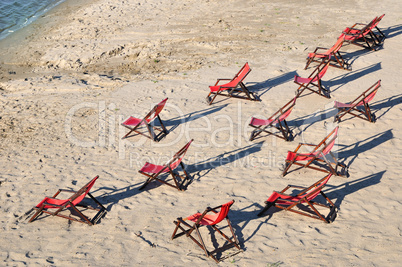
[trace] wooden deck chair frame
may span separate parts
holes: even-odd
[[[379,22],[380,22],[385,15],[386,14],[382,14],[382,15],[378,17],[376,21],[373,25],[372,30],[372,32],[376,39],[378,43],[379,44],[383,42],[386,37],[385,35],[378,27]],[[373,32],[374,27],[376,29],[377,33]]]
[[[349,114],[361,119],[369,121],[374,123],[376,120],[376,116],[372,113],[370,108],[369,103],[374,97],[378,90],[381,86],[381,80],[379,80],[351,102],[347,104],[345,104],[335,101],[334,103],[334,107],[338,108],[339,112],[335,115],[334,122],[340,122],[343,117],[347,114]],[[359,107],[363,107],[363,110],[357,108]]]
[[[300,143],[294,151],[288,151],[288,156],[285,161],[285,167],[282,175],[285,176],[290,168],[294,164],[300,166],[304,168],[310,168],[319,171],[328,173],[329,172],[335,175],[340,176],[346,176],[346,165],[338,161],[335,156],[331,151],[337,137],[338,133],[339,126],[337,126],[317,145],[305,143]],[[304,146],[314,147],[313,148],[312,152],[306,153],[299,153],[299,149]],[[317,166],[313,166],[312,163],[322,163],[328,166],[329,170],[325,168],[321,168]],[[329,154],[334,162],[331,162],[326,158]],[[343,169],[339,172],[338,170],[339,165]],[[308,161],[304,164],[299,162],[300,161]],[[293,155],[290,158],[289,155]]]
[[[364,36],[365,36],[369,35],[371,39],[369,40],[376,45],[379,45],[384,41],[385,37],[384,33],[377,27],[379,23],[385,15],[386,14],[382,14],[382,15],[373,19],[369,24],[369,26],[365,24],[361,23],[357,23],[350,28],[345,29],[345,32],[353,33],[356,34],[362,32]],[[369,44],[366,43],[367,47],[365,48],[372,48]],[[372,30],[376,29],[378,33],[376,33]],[[362,27],[363,26],[361,29],[357,28],[358,26]],[[363,30],[366,29],[365,31]]]
[[[231,79],[224,79],[222,78],[218,79],[214,86],[210,86],[210,92],[206,99],[210,106],[218,95],[227,97],[232,98],[237,98],[246,100],[257,101],[261,100],[253,93],[249,91],[243,82],[244,80],[251,71],[251,70],[247,61],[236,75]],[[217,85],[222,81],[229,81],[229,82],[221,85]],[[243,94],[245,95],[238,95]],[[215,90],[217,91],[212,91]]]
[[[249,126],[255,128],[252,132],[249,140],[252,141],[263,132],[274,135],[274,136],[278,137],[287,141],[292,141],[293,139],[292,131],[290,129],[286,121],[286,119],[290,114],[296,103],[296,96],[276,112],[270,117],[266,120],[257,119],[253,117],[252,118]],[[269,130],[267,130],[273,128],[277,129],[281,134],[276,133]]]
[[[262,216],[268,209],[274,206],[280,209],[296,213],[301,215],[320,220],[324,222],[329,223],[333,222],[336,217],[338,208],[326,195],[322,190],[325,186],[332,175],[330,172],[328,175],[316,182],[312,185],[308,187],[304,187],[293,185],[289,185],[279,192],[275,190],[265,203],[265,206],[257,216]],[[325,216],[319,212],[315,206],[319,206],[327,208],[330,210],[327,216]],[[284,192],[292,188],[301,189],[302,191],[295,195],[290,195]],[[328,203],[325,204],[319,203],[314,201],[314,200],[318,195],[322,195]],[[306,211],[296,208],[300,205],[310,209],[311,212]]]
[[[156,180],[171,187],[178,189],[180,191],[184,191],[190,181],[190,177],[187,172],[183,163],[183,158],[193,140],[192,138],[187,144],[183,147],[164,165],[157,165],[146,162],[144,166],[138,172],[142,174],[148,177],[145,183],[138,189],[143,190],[151,181]],[[170,183],[167,181],[159,178],[160,174],[161,175],[165,173],[169,173],[173,180],[174,184]],[[174,170],[180,165],[184,174],[185,175],[181,175]]]
[[[168,132],[161,119],[159,115],[162,110],[167,102],[168,98],[166,98],[156,105],[153,108],[142,120],[135,118],[131,116],[121,124],[123,126],[129,129],[129,132],[121,138],[123,139],[127,138],[130,134],[134,132],[138,134],[142,135],[155,141],[159,141],[158,136],[155,132],[155,130],[159,131],[161,135],[162,134],[167,134]],[[145,134],[138,129],[142,126],[145,126],[147,130],[148,134]],[[155,126],[155,120],[158,120],[161,128]],[[133,121],[132,126],[129,122]]]
[[[304,91],[306,89],[310,90],[310,91],[326,98],[330,98],[330,94],[328,89],[323,88],[321,81],[322,78],[325,74],[331,61],[327,58],[324,58],[321,62],[308,77],[309,78],[303,78],[299,76],[295,75],[294,82],[295,83],[299,85],[299,87],[296,91],[296,96],[299,97]]]
[[[92,187],[99,176],[97,176],[94,178],[84,186],[80,190],[76,191],[64,189],[60,189],[51,197],[46,197],[43,201],[32,209],[36,211],[29,221],[30,222],[34,221],[35,219],[43,213],[64,218],[69,220],[87,224],[92,225],[96,224],[107,212],[105,207],[89,192]],[[91,219],[90,219],[81,212],[77,207],[82,207],[88,209],[94,210],[99,212]],[[94,208],[90,206],[79,204],[84,199],[87,194],[100,208]],[[74,193],[71,197],[65,200],[57,199],[56,198],[61,192],[65,192]],[[75,212],[79,219],[69,216],[62,214],[61,212],[69,208],[70,208]],[[53,204],[59,202],[65,202],[61,205]],[[51,209],[55,210],[53,213]]]
[[[345,42],[351,44],[375,51],[378,46],[383,40],[379,40],[378,36],[371,31],[378,25],[379,19],[381,20],[384,15],[380,17],[382,18],[376,17],[371,21],[367,24],[357,23],[352,26],[347,28],[342,32],[341,37],[345,37]],[[359,26],[364,26],[360,28],[356,28]]]
[[[329,66],[351,71],[352,70],[349,64],[346,63],[339,51],[342,46],[344,42],[344,37],[340,37],[337,41],[331,48],[317,47],[314,51],[313,53],[309,53],[306,65],[304,69],[306,70],[312,62],[317,62],[321,63],[322,59],[324,58],[328,58],[331,62]]]
[[[236,237],[231,223],[227,214],[234,201],[233,200],[225,204],[212,208],[208,207],[202,214],[200,213],[195,214],[186,218],[179,217],[176,221],[173,222],[176,226],[173,233],[171,237],[172,240],[176,238],[184,235],[188,237],[198,245],[203,250],[207,257],[210,257],[218,263],[220,261],[213,255],[219,252],[232,247],[236,247],[237,249],[241,250],[239,243]],[[203,226],[209,226],[224,237],[228,242],[227,244],[223,246],[212,251],[208,250],[198,229]],[[231,237],[222,232],[222,227],[218,228],[216,225],[225,219],[232,235]],[[207,223],[203,222],[210,212],[214,215],[211,216],[217,215],[215,221]],[[196,232],[196,236],[191,235],[194,232]],[[180,228],[181,232],[177,233]],[[191,216],[192,220],[189,219]],[[193,224],[191,225],[191,221]],[[220,213],[227,213],[223,214]]]

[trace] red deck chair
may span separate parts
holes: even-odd
[[[167,97],[154,107],[143,119],[139,119],[131,116],[121,124],[130,130],[126,135],[122,137],[122,139],[126,138],[133,132],[143,135],[155,141],[158,141],[158,137],[155,133],[155,130],[157,130],[161,133],[167,134],[168,132],[159,116],[160,113],[163,109],[168,99]],[[138,131],[141,126],[145,126],[147,129],[149,135],[147,135],[139,131]],[[159,128],[154,125],[156,119],[158,119],[162,129]]]
[[[323,189],[332,175],[330,172],[329,174],[315,183],[309,187],[304,187],[292,185],[289,185],[279,192],[275,190],[271,195],[265,202],[266,205],[263,209],[257,216],[262,216],[267,210],[273,206],[284,210],[293,212],[316,219],[322,220],[327,223],[331,223],[335,218],[337,214],[337,208],[335,204],[324,194]],[[329,213],[326,217],[319,212],[315,206],[319,206],[331,209]],[[290,195],[284,192],[291,188],[303,189],[302,191],[295,195]],[[324,204],[316,202],[313,200],[320,194],[325,198],[328,203]],[[302,205],[306,210],[296,209],[298,205]]]
[[[36,211],[29,221],[31,222],[37,218],[40,214],[45,213],[55,216],[61,217],[70,220],[88,224],[92,225],[96,224],[99,219],[103,217],[106,212],[106,208],[94,197],[89,192],[99,176],[97,176],[94,178],[78,191],[67,190],[63,189],[59,189],[56,194],[51,197],[46,197],[37,205],[33,209]],[[77,207],[83,207],[86,209],[91,209],[99,212],[91,219],[84,215]],[[86,196],[87,195],[101,208],[95,208],[88,206],[80,204]],[[59,199],[55,198],[62,192],[68,192],[73,194],[70,198],[66,199]],[[75,214],[78,218],[77,218],[62,214],[62,210],[63,211],[67,209],[71,209]]]
[[[175,188],[179,190],[185,190],[187,184],[190,180],[190,177],[186,171],[184,165],[182,161],[193,139],[192,139],[182,148],[164,165],[157,165],[147,162],[145,164],[138,172],[148,177],[146,181],[140,188],[140,190],[144,189],[152,180],[156,180],[162,183],[170,186]],[[170,173],[173,179],[174,185],[168,182],[159,178],[159,174],[160,175],[165,173]],[[184,177],[178,173],[173,172],[180,165],[184,173]]]
[[[225,250],[234,246],[235,247],[240,250],[239,244],[237,240],[230,222],[228,215],[230,208],[234,202],[234,199],[232,201],[214,208],[208,208],[202,213],[197,213],[192,215],[185,218],[178,217],[174,223],[176,226],[171,238],[172,240],[183,235],[185,235],[195,242],[199,246],[203,249],[207,257],[211,257],[213,259],[217,262],[219,262],[217,258],[213,255],[219,252]],[[202,226],[210,226],[214,230],[221,234],[229,243],[227,245],[217,248],[213,251],[208,251],[204,242],[201,236],[199,228]],[[217,224],[223,220],[226,219],[229,228],[231,232],[232,236],[231,238],[224,234],[221,229],[218,229]],[[194,230],[197,234],[197,238],[191,235]],[[176,234],[180,227],[181,233]],[[191,221],[193,224],[189,225]]]
[[[334,101],[334,108],[338,108],[339,112],[335,116],[334,121],[340,122],[342,117],[346,115],[346,114],[350,114],[354,116],[374,123],[376,119],[375,114],[372,114],[368,103],[373,99],[381,85],[381,80],[378,80],[377,82],[365,91],[354,100],[350,103],[346,104],[340,102]],[[359,106],[363,108],[363,110],[359,109],[358,110]]]
[[[251,141],[255,139],[257,136],[263,132],[274,135],[287,141],[292,141],[293,138],[292,133],[287,124],[286,119],[290,114],[295,105],[297,97],[294,97],[294,99],[290,101],[281,108],[270,117],[266,120],[262,119],[259,119],[252,117],[251,121],[249,126],[255,128],[252,132],[249,140]],[[275,128],[280,131],[281,135],[269,131],[270,128]]]
[[[339,51],[342,46],[344,42],[344,38],[343,37],[338,39],[336,43],[330,48],[317,47],[314,51],[314,52],[308,54],[307,61],[306,65],[304,69],[307,69],[309,65],[313,62],[321,62],[323,58],[324,59],[326,58],[330,60],[331,60],[331,62],[330,66],[336,67],[339,68],[346,70],[351,70],[350,65],[347,64],[343,58]]]
[[[381,17],[376,17],[371,21],[367,24],[357,23],[352,26],[345,29],[340,36],[340,38],[344,38],[346,43],[352,44],[366,48],[374,51],[383,40],[385,36],[383,34],[378,28],[377,25],[385,15],[384,13]],[[377,28],[378,34],[373,33],[373,28]]]
[[[326,89],[322,87],[321,80],[322,78],[325,74],[331,61],[323,59],[320,65],[318,65],[314,71],[310,74],[308,78],[303,78],[296,75],[295,74],[294,82],[299,85],[299,87],[296,91],[296,96],[298,97],[302,94],[305,89],[307,89],[317,94],[327,98],[330,98],[329,91]]]
[[[255,101],[259,101],[258,97],[253,93],[249,92],[249,91],[244,84],[243,81],[250,72],[251,70],[248,63],[246,63],[235,76],[233,79],[218,79],[214,86],[210,86],[210,92],[207,97],[207,101],[210,106],[214,100],[218,94],[219,95],[232,98],[231,97],[249,100]],[[218,85],[221,81],[230,81],[224,84]]]
[[[333,130],[317,145],[302,143],[300,143],[294,151],[288,151],[285,168],[282,174],[284,176],[286,175],[290,167],[294,164],[300,166],[314,169],[320,171],[325,172],[329,172],[335,175],[343,176],[343,172],[338,172],[338,166],[341,166],[345,171],[346,166],[338,161],[331,151],[335,144],[338,133],[339,126],[338,126]],[[299,153],[299,149],[303,146],[309,146],[314,147],[311,152],[303,153]],[[325,168],[321,168],[317,166],[313,166],[312,163],[323,163],[328,166],[329,170]],[[331,156],[334,162],[335,163],[331,162],[326,158],[328,154]],[[305,162],[307,163],[300,163]]]

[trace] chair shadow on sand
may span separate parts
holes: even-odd
[[[191,112],[187,114],[175,117],[168,120],[164,120],[164,125],[167,127],[165,128],[170,127],[170,129],[168,129],[168,133],[174,130],[182,124],[184,124],[198,119],[214,113],[219,112],[227,106],[230,104],[222,104],[224,105],[216,106],[211,106],[211,107],[196,111]]]
[[[94,190],[94,193],[98,192],[96,191],[103,192],[99,195],[97,195],[97,198],[101,199],[101,203],[103,203],[108,204],[107,209],[109,213],[112,207],[112,206],[116,204],[125,199],[130,198],[138,194],[144,192],[138,189],[143,184],[143,180],[141,182],[121,188],[109,187],[101,187]],[[150,186],[149,188],[150,190],[154,187]],[[123,206],[128,209],[130,209],[126,206]]]
[[[358,70],[353,70],[349,72],[346,72],[343,74],[328,80],[325,80],[325,77],[323,82],[326,87],[329,88],[330,93],[332,93],[338,90],[344,86],[349,84],[349,82],[355,81],[355,80],[367,75],[373,75],[371,74],[382,69],[381,62],[365,67]],[[359,89],[363,91],[364,88]]]
[[[325,110],[312,113],[308,115],[304,116],[298,117],[294,119],[287,121],[288,125],[293,129],[293,133],[294,137],[300,136],[301,135],[310,127],[316,123],[323,121],[324,121],[329,118],[333,119],[336,114],[337,114],[337,110],[332,107]],[[297,127],[298,131],[294,131]],[[302,129],[300,127],[304,126]]]
[[[257,213],[264,207],[258,203],[254,203],[240,209],[234,209],[229,213],[235,233],[241,245],[243,250],[246,250],[244,246],[245,243],[253,238],[261,228],[270,225],[276,227],[278,224],[269,222],[274,213],[281,212],[286,212],[281,209],[274,207],[269,209],[264,217],[257,217]],[[336,199],[333,203],[341,210],[341,204],[346,196],[354,193],[362,189],[378,184],[380,182],[386,171],[385,170],[354,180],[345,182],[339,185],[335,186],[327,184],[323,191],[324,191],[328,198],[332,200]],[[245,238],[242,232],[248,226],[249,222],[256,219],[261,221],[254,230],[252,234]],[[295,216],[295,220],[303,217],[296,214],[291,214]],[[318,202],[324,199],[320,196],[316,198]],[[316,221],[312,219],[308,218],[305,219],[308,220]],[[267,192],[267,197],[268,197],[271,192]],[[318,221],[316,223],[323,223]]]
[[[342,56],[348,63],[348,64],[353,65],[353,62],[361,56],[362,56],[367,54],[376,53],[376,51],[374,51],[366,49],[356,48],[358,49],[352,52],[346,52],[340,51],[340,52]],[[386,37],[382,44],[380,45],[379,49],[383,49],[384,43],[386,46],[386,40],[402,34],[402,24],[398,24],[400,25],[391,26],[385,29],[382,29],[382,31],[385,35]],[[346,44],[346,46],[350,46],[351,48],[351,45]]]
[[[397,25],[391,26],[386,29],[384,29],[382,30],[386,37],[386,39],[392,38],[401,34],[402,34],[402,24]]]
[[[240,209],[233,209],[229,214],[231,220],[233,228],[238,239],[242,249],[246,251],[245,243],[253,238],[261,228],[262,227],[266,227],[268,223],[268,225],[276,226],[276,225],[268,222],[271,217],[273,213],[267,212],[268,216],[261,217],[257,217],[258,212],[264,207],[258,203],[253,203],[249,205]],[[261,221],[250,236],[244,238],[243,231],[252,220],[257,220]]]
[[[379,184],[386,171],[385,170],[361,178],[346,182],[342,184],[335,186],[327,184],[325,192],[327,196],[331,199],[336,199],[335,203],[339,208],[346,195],[352,194],[364,188],[372,186],[376,184]]]
[[[200,180],[200,178],[204,176],[214,169],[218,167],[228,165],[226,164],[231,164],[238,160],[246,159],[250,154],[255,153],[261,151],[261,146],[262,148],[263,141],[257,143],[235,149],[231,151],[222,153],[216,156],[197,162],[193,164],[186,165],[188,171],[192,174],[193,178],[192,181],[196,180]]]
[[[330,118],[332,123],[334,117],[338,112],[337,108],[332,107],[332,101],[331,103],[331,107],[324,110],[315,112],[305,116],[298,117],[294,119],[288,121],[288,124],[292,129],[293,127],[294,137],[301,135],[305,131],[314,124],[319,122],[324,121]],[[376,101],[369,105],[372,112],[376,117],[378,121],[395,106],[402,103],[402,93],[391,97]],[[353,116],[343,118],[341,125],[346,121],[358,119]],[[294,131],[297,127],[300,130],[297,132]],[[300,128],[304,126],[302,130]]]
[[[402,94],[401,94],[387,98],[374,102],[370,105],[370,109],[375,111],[376,116],[377,120],[384,116],[385,114],[389,112],[391,108],[397,105],[402,103]],[[381,113],[382,114],[377,115],[377,112],[380,112],[381,109]],[[382,109],[386,109],[384,108],[388,108],[384,111]]]
[[[285,73],[273,78],[270,78],[262,82],[246,82],[245,84],[249,91],[254,93],[258,93],[258,98],[259,98],[266,93],[271,89],[277,86],[285,83],[290,81],[294,79],[294,77],[297,73],[296,71],[292,71],[292,72]],[[215,103],[219,103],[223,101],[227,100],[227,98],[222,98],[224,99],[215,100],[214,104]]]
[[[350,145],[346,145],[338,144],[338,151],[334,154],[345,161],[348,159],[350,159],[347,165],[348,167],[352,164],[359,154],[363,153],[388,141],[394,138],[391,128],[381,133],[379,133]]]
[[[209,172],[217,167],[233,163],[237,160],[241,160],[253,153],[260,151],[263,142],[259,142],[227,152],[221,154],[217,156],[192,164],[185,164],[187,172],[188,172],[191,178],[189,185],[195,180],[198,180]],[[102,203],[109,204],[107,208],[108,212],[113,205],[124,199],[132,197],[144,191],[139,189],[145,180],[138,183],[121,188],[103,187],[98,188],[93,192],[103,192],[98,196],[102,201]],[[147,186],[147,191],[157,188],[164,185],[158,181],[154,181]],[[168,173],[160,175],[162,179],[170,177]],[[204,170],[206,172],[201,174]]]
[[[260,97],[266,93],[271,89],[277,86],[293,80],[295,75],[297,75],[297,71],[293,71],[291,72],[285,73],[273,78],[270,78],[262,82],[257,83],[249,82],[247,84],[249,90],[255,92],[259,92],[259,97]]]
[[[338,76],[330,79],[326,81],[325,77],[323,78],[322,85],[324,89],[328,90],[329,93],[332,93],[338,90],[342,87],[346,85],[350,82],[369,74],[382,69],[381,64],[381,62],[379,62],[363,68],[358,70],[354,70],[349,72],[344,72],[344,74]],[[301,98],[314,94],[313,92],[308,92],[298,97]],[[364,89],[363,87],[362,90]]]

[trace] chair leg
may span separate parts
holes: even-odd
[[[172,171],[171,170],[169,171],[171,175],[175,185],[174,187],[179,190],[182,190],[180,184],[179,184],[177,179],[176,176],[182,177],[180,175],[176,174]]]
[[[153,127],[149,124],[147,123],[146,125],[149,135],[152,140],[156,141],[156,134],[154,132]]]
[[[98,205],[103,209],[106,210],[106,209],[95,197],[94,198],[92,194],[88,192],[88,196]]]
[[[31,218],[28,222],[32,222],[37,217],[41,214],[44,208],[44,204],[41,208],[37,209],[36,208],[36,212]]]
[[[240,249],[239,244],[239,243],[236,237],[232,226],[229,219],[227,217],[226,219],[227,221],[233,237],[234,241],[234,242],[232,241],[236,247],[236,248]]]
[[[122,139],[124,139],[128,137],[135,129],[136,128],[130,129],[129,127],[130,130],[127,134],[122,137]]]
[[[143,190],[154,178],[154,177],[145,173],[141,172],[140,173],[147,176],[148,178],[144,183],[139,189],[139,190]]]
[[[327,222],[327,221],[319,212],[314,206],[311,202],[306,199],[305,199],[307,203],[310,207],[316,214],[319,218],[320,219],[325,222]]]
[[[206,248],[205,244],[203,240],[199,231],[198,227],[195,224],[195,229],[197,234],[199,238],[199,245],[200,243],[202,247],[206,255],[206,256],[210,256],[210,254]],[[216,258],[212,256],[213,259],[217,262],[218,262]]]
[[[229,243],[234,245],[236,248],[240,249],[240,248],[237,243],[237,241],[235,237],[233,229],[230,224],[229,220],[226,221],[228,221],[228,225],[231,231],[233,237],[235,241],[233,241],[224,233],[215,225],[211,225],[211,227],[225,238]]]
[[[335,53],[334,55],[336,60],[342,69],[351,71],[352,69],[346,66],[348,65],[343,58],[339,51],[337,52],[338,56],[337,57]]]
[[[210,92],[207,97],[206,100],[207,98],[208,105],[211,105],[215,99],[218,94],[219,91],[215,93]],[[211,94],[213,95],[212,99],[210,99]]]
[[[194,229],[194,228],[187,223],[180,217],[176,219],[178,220],[173,222],[176,226],[174,231],[171,237],[172,240],[183,235],[185,235],[189,237]],[[182,224],[190,229],[186,230],[180,225]],[[179,228],[182,232],[178,233],[177,232]]]
[[[282,176],[284,176],[288,173],[287,172],[291,166],[294,162],[295,161],[285,161],[285,166],[284,170],[282,174]]]
[[[308,56],[306,65],[304,69],[305,70],[306,70],[313,60],[314,59],[309,57]]]
[[[282,122],[280,121],[278,122],[279,126],[279,128],[283,136],[286,141],[292,141],[292,139],[293,137],[291,132],[286,121],[287,120],[283,120]],[[283,126],[282,124],[283,121]]]
[[[261,210],[263,211],[261,211],[256,215],[259,217],[260,217],[270,208],[275,205],[275,202],[270,202],[266,201],[265,204],[267,205]]]
[[[375,123],[375,115],[371,113],[371,110],[368,104],[369,103],[364,103],[365,112],[366,118],[367,116],[368,121]]]
[[[157,117],[160,123],[164,133],[167,134],[168,134],[168,132],[166,128],[163,123],[163,121],[161,119],[159,115]]]
[[[75,213],[76,211],[78,215],[83,221],[80,221],[86,223],[90,225],[93,225],[93,223],[82,213],[77,209],[75,205],[70,202],[70,207],[74,209]]]
[[[179,229],[180,225],[180,221],[178,220],[179,221],[175,221],[173,222],[177,225],[176,226],[172,234],[171,239],[172,240],[177,237],[179,236],[176,236],[177,230]]]
[[[261,126],[257,126],[259,127],[251,126],[255,128],[252,132],[250,136],[249,141],[253,141],[257,136],[263,132],[263,128],[262,130]]]
[[[330,151],[329,153],[333,159],[336,165],[334,170],[334,174],[338,176],[348,177],[347,170],[346,171],[347,166],[344,164],[339,162],[333,153]],[[345,169],[345,173],[341,172],[338,171],[338,166],[340,166]]]

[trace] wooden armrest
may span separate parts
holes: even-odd
[[[192,226],[186,222],[187,220],[187,218],[184,218],[184,219],[181,217],[177,218],[177,220],[181,223],[182,223],[188,227],[191,228]]]
[[[289,183],[288,187],[290,188],[290,187],[302,189],[306,189],[307,187],[300,186],[296,185],[290,185]]]
[[[328,56],[328,54],[320,53],[315,53],[315,55],[317,55]]]
[[[65,192],[76,193],[77,191],[72,190],[68,189],[59,189],[60,192]]]
[[[345,35],[350,36],[356,36],[360,34],[361,33],[355,34],[348,32],[343,31],[342,33]],[[351,30],[350,28],[349,30]]]
[[[62,205],[53,204],[45,202],[44,203],[43,205],[57,207],[62,207]],[[56,198],[52,198],[48,197],[50,199],[54,199]]]
[[[284,195],[291,196],[291,195],[284,194],[284,192],[293,187],[294,188],[303,189],[303,191],[298,194],[298,195],[302,193],[303,193],[309,189],[309,188],[304,187],[295,185],[288,185],[287,187],[280,192],[279,193]]]
[[[283,189],[281,192],[277,191],[273,191],[275,192],[282,195],[291,197],[291,195],[284,193]],[[284,188],[285,192],[287,189],[285,190]],[[283,192],[282,193],[282,191],[283,191]]]
[[[314,146],[317,146],[314,144],[304,143],[300,143],[300,145]]]
[[[54,198],[59,195],[60,192],[68,192],[75,193],[78,191],[75,191],[67,189],[59,189],[53,196],[52,198]]]
[[[214,86],[218,86],[218,83],[221,81],[230,81],[231,79],[220,78],[218,79],[217,80]]]

